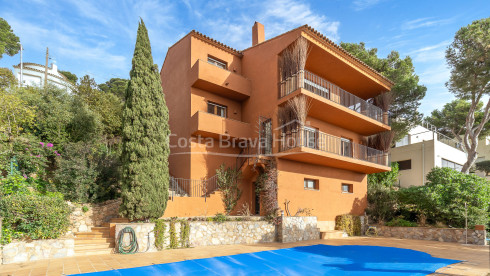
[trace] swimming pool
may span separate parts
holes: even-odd
[[[438,269],[461,261],[448,259],[435,258],[426,253],[414,250],[391,247],[351,245],[334,246],[330,245],[313,245],[282,249],[209,258],[139,267],[82,274],[76,275],[104,276],[127,275],[239,275],[426,275],[434,272]]]

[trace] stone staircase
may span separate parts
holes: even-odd
[[[348,236],[343,231],[335,230],[320,230],[320,239],[340,239],[345,238]]]
[[[122,218],[114,218],[109,222],[104,224],[100,227],[92,227],[90,232],[75,232],[75,256],[95,255],[102,254],[108,254],[114,252],[115,244],[115,223],[125,223],[129,222],[128,219]]]

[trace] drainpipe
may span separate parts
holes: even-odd
[[[422,144],[422,185],[426,184],[425,183],[425,141],[423,141]]]

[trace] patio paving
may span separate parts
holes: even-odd
[[[273,243],[249,245],[234,245],[199,247],[195,248],[167,250],[159,252],[130,255],[110,254],[86,256],[59,259],[47,260],[18,264],[0,265],[0,275],[66,275],[151,265],[188,260],[270,250],[317,244],[338,245],[365,245],[384,246],[411,249],[429,253],[434,257],[463,260],[463,262],[455,264],[439,269],[434,275],[488,275],[490,269],[489,248],[482,246],[464,245],[453,243],[385,238],[352,237],[352,238],[308,241],[283,244],[279,243]]]

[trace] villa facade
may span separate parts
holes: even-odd
[[[255,214],[263,214],[261,196],[255,192],[255,181],[268,162],[275,162],[278,173],[278,206],[293,216],[299,208],[310,208],[312,215],[317,216],[321,228],[333,229],[336,215],[349,213],[362,216],[367,204],[367,174],[390,171],[387,153],[366,146],[366,137],[390,130],[387,113],[367,100],[390,90],[393,83],[312,28],[306,25],[267,40],[264,36],[264,26],[256,22],[252,29],[252,46],[242,51],[236,50],[193,30],[169,48],[161,72],[162,85],[170,115],[171,151],[169,162],[171,177],[171,196],[164,217],[182,216],[213,215],[224,210],[216,184],[216,170],[222,164],[243,171],[240,185],[242,196],[233,214],[245,205]],[[304,69],[283,80],[279,63],[283,52],[302,36],[308,43],[308,54]],[[278,118],[279,110],[295,97],[305,97],[310,105],[305,124],[297,124],[287,131]]]
[[[46,66],[34,63],[22,63],[22,71],[21,68],[21,64],[15,65],[13,66],[14,70],[14,74],[18,82],[22,79],[22,85],[23,86],[29,86],[42,87],[44,84]],[[47,68],[47,83],[55,86],[68,92],[72,92],[74,90],[74,86],[64,75],[59,72],[56,64],[52,63],[50,67]],[[22,73],[22,78],[21,77],[21,71]]]

